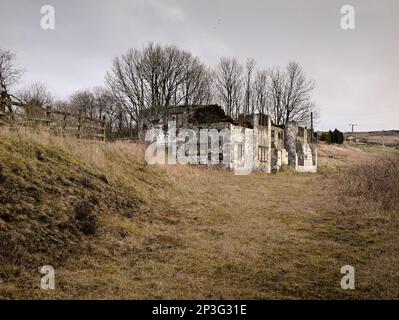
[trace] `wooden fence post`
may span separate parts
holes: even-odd
[[[61,125],[61,134],[63,137],[67,135],[68,133],[67,128],[66,130],[67,122],[68,114],[66,113],[65,112],[62,116]]]
[[[51,106],[47,106],[45,116],[46,114],[46,126],[49,127],[50,127],[51,121]]]
[[[78,127],[78,138],[80,139],[82,138],[82,134],[83,126],[82,127],[83,119],[82,114],[83,113],[79,112]]]
[[[106,141],[106,122],[105,118],[106,119],[104,115],[102,118],[102,127],[103,141]]]

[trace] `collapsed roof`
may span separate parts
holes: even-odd
[[[190,112],[188,119],[190,123],[200,124],[213,123],[221,122],[236,123],[230,116],[226,115],[224,111],[220,106],[216,105],[209,105],[205,106],[192,106]]]

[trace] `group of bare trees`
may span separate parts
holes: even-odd
[[[220,61],[215,71],[215,80],[216,96],[219,101],[223,106],[225,108],[225,112],[230,116],[237,117],[240,112],[240,107],[242,100],[242,75],[243,69],[236,58],[227,58],[223,57]]]
[[[131,49],[125,54],[114,59],[112,70],[107,73],[106,80],[106,85],[131,119],[136,122],[143,110],[150,108],[166,108],[171,105],[188,104],[203,104],[216,103],[221,104],[227,114],[236,119],[240,113],[248,114],[258,112],[271,114],[274,124],[284,125],[291,120],[295,120],[308,125],[310,118],[310,113],[316,109],[312,99],[312,92],[315,86],[313,81],[308,79],[304,71],[300,65],[290,61],[285,70],[275,67],[269,69],[257,70],[255,59],[248,59],[244,67],[236,58],[223,57],[213,70],[209,68],[197,57],[188,52],[173,46],[163,46],[150,43],[141,50]]]
[[[39,82],[36,82],[31,85],[25,88],[18,91],[16,95],[20,101],[26,106],[26,110],[28,114],[32,115],[36,115],[41,113],[42,109],[46,108],[52,104],[54,100],[53,96],[49,90],[47,89],[45,85]]]
[[[127,111],[126,107],[121,100],[118,99],[112,91],[104,87],[96,87],[92,89],[81,90],[72,94],[67,101],[62,101],[57,103],[56,106],[60,109],[74,113],[78,113],[85,114],[88,118],[103,120],[107,122],[108,128],[108,135],[112,135],[116,137],[135,136],[135,125],[136,123]]]
[[[285,72],[276,67],[269,71],[270,87],[269,93],[271,99],[269,108],[268,110],[272,117],[274,123],[279,124],[285,124],[292,119],[303,124],[309,123],[311,112],[316,111],[315,106],[311,99],[311,94],[315,86],[314,82],[312,80],[308,80],[301,66],[294,62],[290,62],[287,66]]]
[[[12,108],[24,105],[28,113],[33,113],[38,109],[44,108],[52,103],[53,99],[51,94],[44,85],[38,82],[34,83],[30,86],[22,90],[13,93],[16,84],[18,84],[23,73],[23,69],[17,67],[15,62],[16,58],[16,54],[8,50],[0,48],[0,111],[7,111],[11,112],[16,111]]]
[[[220,104],[228,115],[237,118],[239,114],[263,113],[271,115],[274,123],[282,126],[292,119],[304,124],[309,124],[310,112],[315,111],[315,106],[312,100],[312,92],[315,86],[313,81],[308,79],[303,69],[298,63],[290,62],[284,70],[278,67],[266,69],[257,69],[255,60],[249,58],[243,66],[236,58],[223,57],[213,70],[205,65],[201,59],[186,51],[173,46],[150,43],[141,49],[130,49],[124,54],[115,58],[110,69],[105,76],[105,86],[77,91],[65,100],[56,100],[42,83],[36,83],[15,93],[16,98],[25,104],[41,108],[51,105],[60,110],[84,114],[89,117],[106,120],[109,125],[109,131],[117,136],[134,135],[137,122],[143,111],[150,108],[163,109],[173,105],[193,105]],[[23,72],[14,66],[15,55],[9,51],[0,49],[0,87],[2,94],[10,94],[10,87],[17,83]]]
[[[216,69],[216,87],[219,100],[224,107],[226,112],[233,117],[237,117],[239,113],[250,114],[256,112],[271,115],[273,122],[278,125],[285,125],[288,121],[293,120],[300,122],[302,124],[309,124],[310,114],[316,111],[316,107],[312,100],[312,92],[315,87],[313,80],[307,79],[305,72],[299,64],[291,61],[287,66],[285,70],[275,67],[269,69],[255,70],[256,62],[252,59],[248,59],[245,68],[234,58],[222,58]]]
[[[150,44],[141,50],[131,49],[125,54],[114,59],[112,69],[106,76],[106,83],[107,87],[121,103],[133,121],[137,121],[140,114],[143,110],[152,107],[164,108],[171,105],[188,104],[209,104],[212,100],[212,76],[210,71],[199,59],[188,52],[181,50],[174,46],[163,46],[150,43]]]

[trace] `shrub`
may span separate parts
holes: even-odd
[[[96,232],[97,228],[97,216],[94,210],[93,204],[89,201],[88,200],[84,200],[79,202],[75,205],[74,212],[74,216],[77,221],[81,231],[86,235],[93,234]]]
[[[328,143],[333,143],[342,144],[344,141],[344,137],[343,133],[336,129],[334,131],[324,132],[323,132],[320,138],[321,141],[325,141]]]
[[[91,189],[95,189],[95,185],[94,184],[90,179],[86,177],[82,177],[79,181],[80,184],[86,188]]]
[[[4,168],[2,164],[0,164],[0,183],[4,182],[6,179],[5,173],[4,172]]]
[[[359,165],[349,169],[338,178],[337,186],[341,196],[348,198],[359,198],[377,203],[379,203],[384,209],[393,210],[397,210],[399,207],[399,158],[386,156],[377,159],[370,163]]]
[[[320,138],[321,141],[325,141],[329,143],[331,143],[331,137],[330,132],[323,132]]]
[[[10,263],[16,265],[21,265],[25,263],[26,253],[22,242],[23,238],[14,231],[12,231],[0,225],[0,267],[4,264]]]
[[[332,132],[332,137],[331,142],[334,143],[339,144],[343,144],[344,140],[344,136],[343,133],[336,129],[335,129],[333,133]]]

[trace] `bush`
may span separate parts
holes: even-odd
[[[344,137],[343,133],[336,129],[334,131],[324,132],[322,134],[320,138],[321,141],[326,141],[327,143],[331,143],[342,144],[344,141]]]
[[[320,138],[321,141],[325,141],[329,143],[331,143],[331,137],[330,132],[323,132]]]
[[[391,210],[397,210],[399,207],[399,158],[386,156],[378,159],[370,163],[356,166],[351,168],[339,177],[339,180],[337,184],[341,197],[358,198],[378,203],[385,209]]]
[[[336,129],[335,129],[333,133],[332,132],[332,137],[331,142],[334,143],[339,144],[343,144],[344,140],[344,136],[343,133]]]
[[[23,243],[23,237],[16,232],[8,229],[4,226],[0,225],[0,267],[4,265],[9,263],[15,265],[24,265],[26,258],[26,252]]]
[[[75,215],[74,216],[75,218],[78,222],[80,229],[83,233],[87,235],[96,233],[97,227],[97,216],[95,212],[94,213],[94,208],[91,202],[87,200],[85,200],[78,202],[75,206],[74,211]]]
[[[2,164],[0,164],[0,183],[4,182],[6,179],[5,173],[4,172],[4,168]]]

